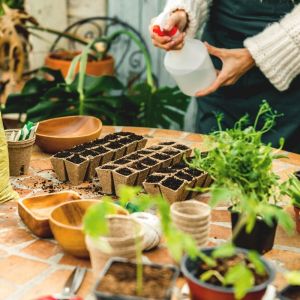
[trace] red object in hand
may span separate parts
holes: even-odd
[[[161,29],[159,25],[154,25],[153,28],[153,32],[162,37],[165,36],[173,37],[176,33],[177,33],[178,29],[175,25],[170,31],[162,30]]]

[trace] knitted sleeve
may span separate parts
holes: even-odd
[[[274,86],[281,91],[287,90],[295,77],[300,74],[300,5],[297,5],[292,12],[288,14],[280,21],[272,24],[259,34],[250,38],[248,38],[244,41],[244,45],[250,52],[256,62],[257,65]]]
[[[209,11],[210,4],[212,3],[212,0],[168,0],[164,10],[164,12],[170,13],[178,9],[182,9],[185,10],[188,15],[189,20],[189,24],[186,32],[188,36],[193,37],[194,37],[197,31],[200,27],[200,26],[204,24],[207,19]]]

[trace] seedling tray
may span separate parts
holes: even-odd
[[[122,132],[118,133],[110,134],[103,138],[94,140],[94,141],[79,145],[67,150],[57,153],[50,158],[52,165],[57,177],[61,181],[69,181],[73,185],[78,185],[84,181],[93,179],[96,173],[95,169],[100,166],[104,165],[111,161],[115,160],[141,149],[145,147],[147,141],[144,137],[128,132]]]
[[[192,150],[187,146],[173,142],[171,143],[162,143],[140,150],[104,165],[97,168],[96,169],[99,179],[100,187],[102,188],[102,192],[108,194],[117,194],[119,186],[124,184],[133,186],[140,185],[145,181],[148,176],[162,168],[176,164],[180,160],[185,156],[187,157],[191,154]]]
[[[155,172],[144,181],[143,185],[146,192],[152,194],[161,194],[171,203],[182,201],[193,198],[198,192],[190,191],[189,188],[200,187],[206,187],[210,185],[212,181],[207,173],[194,169],[189,168],[183,161],[175,165],[166,168],[162,168]]]

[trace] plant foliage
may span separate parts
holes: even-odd
[[[242,214],[241,221],[237,229],[245,225],[248,233],[251,232],[255,224],[257,216],[262,217],[267,224],[271,226],[275,220],[285,229],[290,232],[293,228],[294,224],[289,215],[283,210],[276,205],[284,193],[280,188],[279,176],[273,172],[273,161],[283,157],[279,152],[281,150],[274,151],[269,143],[268,145],[262,143],[262,136],[274,126],[276,120],[280,115],[273,111],[265,100],[260,107],[254,125],[249,125],[249,119],[247,115],[240,119],[232,129],[222,130],[221,121],[222,117],[218,116],[219,130],[211,134],[207,142],[210,150],[206,156],[201,156],[200,151],[195,150],[195,158],[190,165],[195,168],[201,169],[208,172],[214,180],[213,184],[210,189],[212,195],[210,204],[214,207],[222,201],[228,201],[231,205],[233,210]],[[283,139],[280,144],[283,145]],[[262,124],[260,128],[258,124]]]

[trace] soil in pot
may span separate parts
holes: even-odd
[[[159,145],[166,146],[170,146],[175,144],[175,142],[162,142],[160,143],[159,144]]]
[[[126,168],[122,168],[116,171],[116,172],[120,174],[126,176],[128,176],[133,173],[132,172],[130,169]]]
[[[104,148],[106,147],[100,146],[98,146],[92,149],[92,150],[100,154],[103,154],[109,152],[109,149]]]
[[[133,154],[126,156],[126,159],[133,161],[135,161],[141,159],[143,156],[137,153],[133,153]]]
[[[158,183],[165,178],[165,176],[161,176],[151,175],[147,178],[146,182],[149,183]]]
[[[137,290],[136,283],[136,265],[132,263],[114,262],[113,263],[108,270],[95,289],[99,294],[99,299],[101,299],[101,293],[107,293],[112,294],[112,300],[113,296],[117,296],[116,291],[120,291],[120,296],[132,296],[160,300],[169,299],[170,289],[173,284],[175,272],[173,269],[147,265],[143,265],[143,287],[141,295],[137,295],[136,290]]]
[[[66,160],[78,165],[84,162],[85,160],[86,159],[77,154],[75,154],[72,156],[67,158]]]
[[[159,153],[157,153],[152,156],[151,157],[157,160],[162,161],[170,159],[170,156],[165,154]]]
[[[65,158],[69,157],[72,153],[68,151],[64,151],[56,153],[53,157],[58,158]]]
[[[164,147],[156,145],[154,146],[152,146],[146,149],[153,151],[158,151],[164,148]]]
[[[86,146],[84,145],[79,145],[77,146],[73,147],[75,148],[70,149],[70,152],[75,153],[79,153],[85,150],[86,150]]]
[[[170,189],[175,191],[179,189],[182,186],[183,182],[182,180],[174,178],[175,177],[170,177],[166,179],[162,182],[162,185]]]
[[[157,173],[166,174],[172,174],[176,173],[176,170],[171,167],[167,168],[162,168],[157,171]]]
[[[146,166],[143,164],[139,162],[134,162],[136,163],[132,163],[129,167],[135,170],[140,171],[144,170],[148,168],[148,166]]]
[[[94,157],[100,154],[92,150],[87,149],[87,150],[84,151],[80,153],[80,156],[87,158],[88,157]]]
[[[181,144],[177,144],[173,146],[172,147],[179,150],[185,151],[191,149],[189,147]]]
[[[140,150],[136,153],[142,155],[148,155],[152,154],[152,151],[146,150]]]
[[[116,141],[112,141],[114,142],[110,142],[105,146],[108,148],[112,150],[120,149],[123,145],[120,143]]]
[[[114,163],[120,165],[124,165],[130,163],[130,160],[126,159],[119,159],[115,161],[114,162]]]
[[[193,177],[197,177],[201,175],[202,173],[203,175],[203,172],[199,170],[195,169],[186,169],[185,172]]]
[[[273,226],[269,227],[261,218],[257,218],[255,226],[250,234],[247,233],[245,227],[241,230],[234,240],[234,244],[238,247],[255,250],[261,254],[263,254],[269,251],[273,248],[276,231],[277,227],[277,223],[273,221]],[[234,230],[239,218],[239,213],[233,211],[229,209],[231,213],[231,218],[232,230]]]
[[[83,182],[86,175],[89,164],[89,161],[77,154],[72,155],[74,156],[68,157],[65,161],[65,165],[69,181],[70,181],[72,185],[78,185]]]
[[[285,288],[280,292],[279,297],[280,300],[300,300],[300,286],[289,286]]]
[[[152,159],[149,157],[142,159],[140,162],[145,165],[149,166],[153,166],[157,164],[158,162],[156,160]]]
[[[258,274],[253,266],[249,261],[246,256],[247,251],[239,248],[237,253],[231,257],[217,259],[216,267],[213,268],[204,263],[200,258],[195,261],[187,257],[184,257],[181,268],[190,288],[192,299],[211,300],[216,300],[220,299],[225,300],[235,300],[234,293],[232,286],[223,286],[219,279],[215,275],[205,282],[198,279],[205,272],[211,270],[217,271],[223,276],[230,268],[240,262],[247,264],[248,268],[251,269],[254,276],[255,284],[254,286],[242,300],[259,300],[263,297],[268,285],[274,280],[275,272],[265,260],[261,257],[261,262],[264,264],[266,273],[261,275]],[[211,252],[216,248],[205,248],[201,250],[207,255],[210,256]]]
[[[186,173],[182,171],[180,171],[176,173],[175,176],[180,179],[183,180],[189,181],[189,182],[193,180],[193,177]]]

